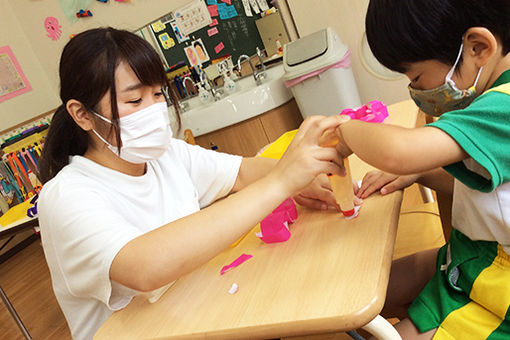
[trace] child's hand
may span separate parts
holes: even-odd
[[[419,175],[412,175],[400,176],[388,173],[383,172],[378,170],[374,170],[367,173],[362,181],[362,185],[356,193],[357,196],[363,199],[367,197],[376,191],[380,189],[380,194],[385,195],[395,191],[403,189],[411,185],[418,179]]]
[[[283,190],[293,196],[312,182],[320,173],[327,173],[340,174],[344,173],[343,162],[337,151],[334,147],[323,147],[319,146],[319,139],[326,130],[332,130],[346,120],[337,115],[329,117],[317,116],[312,116],[305,119],[293,140],[282,157],[271,172],[271,175],[277,176],[278,180],[283,186]]]

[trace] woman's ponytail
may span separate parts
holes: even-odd
[[[50,128],[44,144],[40,169],[40,179],[43,184],[51,179],[65,166],[69,163],[69,156],[76,155],[83,155],[87,149],[88,143],[88,136],[86,132],[78,126],[67,111],[63,104],[55,112],[51,121]]]

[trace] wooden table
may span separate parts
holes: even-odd
[[[124,309],[113,314],[94,336],[96,340],[117,338],[132,339],[264,339],[295,335],[318,334],[356,329],[369,323],[368,331],[378,328],[382,318],[378,317],[384,303],[402,197],[402,192],[396,192],[387,196],[373,195],[364,201],[359,217],[353,220],[347,220],[340,214],[334,211],[322,212],[299,207],[299,218],[291,227],[292,236],[286,243],[264,244],[251,231],[235,248],[229,248],[195,271],[181,278],[156,303],[151,304],[143,297],[137,297]],[[411,127],[415,125],[417,108],[410,100],[389,107],[391,123]],[[254,255],[247,262],[221,276],[220,269],[244,253]],[[351,165],[353,176],[360,179],[370,167],[352,156]],[[232,296],[228,292],[233,283],[239,284],[239,291]]]

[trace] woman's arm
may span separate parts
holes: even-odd
[[[339,209],[339,207],[332,192],[330,184],[325,175],[322,175],[315,178],[310,185],[309,185],[292,198],[299,204],[312,209],[323,210],[327,210],[329,206]],[[266,175],[277,163],[278,160],[262,157],[255,157],[251,158],[243,158],[236,182],[233,187],[232,192],[236,192]]]
[[[110,271],[110,278],[128,287],[141,291],[151,291],[175,280],[206,262],[226,248],[254,226],[268,214],[290,194],[284,189],[276,176],[267,176],[242,190],[204,209],[145,234],[133,240],[121,249],[113,261]]]
[[[215,256],[252,228],[286,198],[295,194],[307,185],[321,173],[340,173],[341,159],[334,148],[319,147],[318,141],[324,130],[337,127],[341,122],[338,117],[309,117],[304,122],[283,157],[265,176],[226,198],[200,211],[168,224],[138,237],[127,243],[114,258],[110,270],[111,279],[131,288],[141,291],[149,291],[163,286],[196,268]],[[249,181],[250,175],[241,179],[241,182]]]
[[[238,174],[237,178],[232,189],[232,192],[237,192],[259,179],[266,175],[277,164],[278,160],[269,158],[261,157],[245,157],[242,161]]]

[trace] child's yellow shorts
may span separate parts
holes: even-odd
[[[410,307],[409,312],[410,317],[421,333],[436,328],[438,329],[433,339],[460,339],[464,340],[477,339],[510,339],[510,257],[496,242],[478,241],[473,241],[457,230],[453,230],[449,243],[440,249],[437,258],[437,269],[434,276]]]

